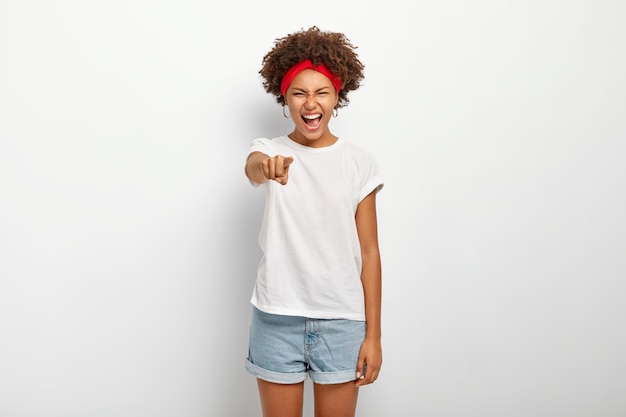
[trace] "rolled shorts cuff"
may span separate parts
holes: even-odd
[[[309,370],[309,376],[314,383],[319,384],[338,384],[357,380],[356,379],[356,369],[353,370],[328,372],[316,372]]]
[[[266,370],[254,364],[248,359],[245,360],[245,369],[251,374],[260,379],[270,382],[281,384],[294,384],[302,382],[307,378],[307,372],[284,373]]]

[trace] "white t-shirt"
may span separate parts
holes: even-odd
[[[288,182],[285,186],[271,180],[264,183],[266,202],[259,238],[259,243],[263,252],[251,301],[254,306],[267,313],[318,318],[365,320],[363,288],[360,278],[362,265],[360,247],[355,220],[357,205],[373,191],[378,192],[383,186],[377,162],[370,153],[340,138],[331,146],[319,148],[303,146],[284,135],[273,139],[259,138],[251,143],[249,152],[259,151],[269,156],[293,156],[295,161],[289,166]]]

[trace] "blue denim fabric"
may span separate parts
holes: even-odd
[[[247,371],[259,378],[271,382],[288,384],[302,382],[309,376],[313,382],[320,384],[334,384],[356,380],[356,367],[360,348],[365,336],[366,322],[340,319],[314,319],[302,317],[269,314],[253,308],[250,330],[249,353],[245,366]]]

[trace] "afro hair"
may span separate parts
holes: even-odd
[[[285,73],[294,65],[307,59],[311,60],[314,65],[325,64],[331,72],[337,75],[342,82],[342,87],[338,94],[339,98],[336,108],[345,107],[349,102],[348,93],[359,88],[364,77],[363,72],[364,66],[360,61],[356,52],[356,48],[342,33],[323,31],[314,26],[308,29],[292,33],[282,38],[275,39],[273,48],[263,57],[261,70],[259,72],[263,79],[263,86],[267,92],[275,96],[277,103],[284,105],[286,101],[280,91],[280,84]]]

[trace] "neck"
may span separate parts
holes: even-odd
[[[296,130],[295,130],[287,136],[295,142],[301,145],[310,147],[314,148],[318,148],[330,146],[337,142],[338,138],[334,135],[328,130],[321,136],[319,138],[311,139],[308,138]]]

